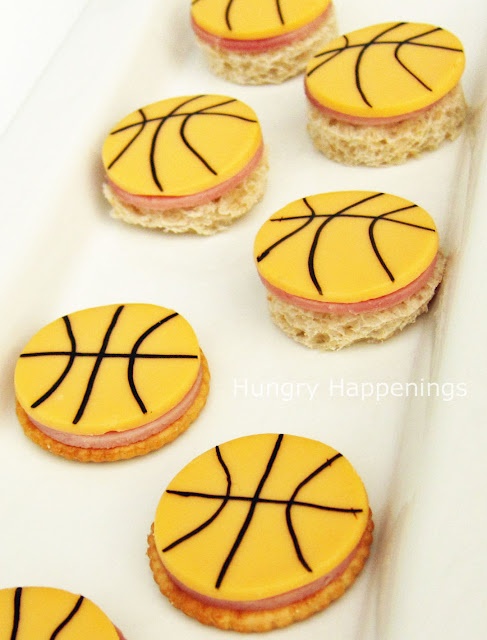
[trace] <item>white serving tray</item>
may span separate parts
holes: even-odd
[[[263,431],[295,433],[323,440],[341,451],[356,467],[367,487],[377,529],[371,559],[352,589],[326,611],[305,622],[272,633],[272,637],[384,640],[484,638],[487,564],[485,548],[487,523],[484,406],[487,354],[484,243],[487,236],[486,139],[486,44],[487,4],[480,2],[335,0],[341,32],[393,19],[434,23],[454,31],[464,43],[468,61],[463,83],[472,114],[462,138],[403,166],[378,169],[348,168],[332,163],[316,152],[306,134],[302,77],[279,86],[241,87],[214,78],[206,69],[188,26],[189,2],[181,0],[91,0],[0,141],[0,168],[2,179],[2,230],[0,241],[1,348],[0,407],[0,587],[34,584],[55,586],[82,593],[98,603],[131,640],[190,637],[200,640],[221,638],[222,632],[188,619],[159,594],[146,559],[146,539],[159,497],[172,476],[197,454],[231,438]],[[206,410],[186,434],[158,452],[132,461],[99,465],[86,465],[60,460],[32,444],[23,434],[14,415],[13,372],[17,356],[31,334],[62,314],[97,304],[133,301],[157,303],[180,311],[195,328],[212,370],[212,386]],[[252,261],[252,239],[265,218],[291,200],[317,192],[343,189],[369,189],[396,193],[421,205],[434,216],[450,259],[446,280],[428,315],[383,345],[363,345],[327,355],[305,349],[282,335],[269,321],[264,294]],[[100,146],[111,125],[131,110],[161,98],[199,92],[230,94],[249,103],[260,116],[271,164],[269,187],[262,203],[229,230],[212,237],[175,237],[131,227],[111,219],[101,192]]]

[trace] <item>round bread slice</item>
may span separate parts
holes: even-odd
[[[329,351],[338,350],[358,342],[381,342],[395,335],[414,322],[422,314],[428,312],[428,307],[443,277],[446,260],[440,253],[436,262],[432,275],[417,292],[390,307],[361,313],[322,313],[306,309],[285,301],[280,297],[269,292],[267,295],[270,315],[275,324],[287,335],[307,347]]]
[[[466,63],[462,43],[451,32],[431,25],[419,23],[397,22],[376,25],[346,34],[332,41],[309,61],[306,70],[305,90],[308,104],[308,131],[315,146],[330,159],[349,165],[381,166],[402,163],[426,151],[434,150],[446,140],[453,140],[459,135],[467,113],[467,107],[460,81]]]
[[[102,156],[105,172],[104,194],[112,207],[112,216],[131,224],[174,233],[193,233],[209,235],[224,229],[246,213],[262,199],[267,185],[268,160],[257,115],[248,105],[232,97],[210,94],[170,98],[148,105],[126,116],[111,130],[103,145]]]
[[[311,56],[337,35],[335,8],[331,0],[288,0],[282,4],[266,0],[249,0],[225,6],[218,0],[199,0],[191,5],[192,26],[199,46],[211,71],[216,75],[234,83],[251,85],[278,84],[304,71]]]
[[[272,216],[260,229],[255,239],[254,254],[259,275],[266,288],[271,318],[284,333],[305,346],[323,350],[336,350],[360,341],[379,342],[393,336],[425,312],[444,274],[446,260],[439,248],[438,232],[431,216],[419,206],[395,195],[364,191],[346,191],[314,195],[292,202]]]
[[[192,328],[178,312],[155,305],[132,303],[91,308],[67,315],[49,324],[34,335],[20,354],[15,368],[15,383],[17,414],[26,435],[37,444],[52,453],[69,459],[87,462],[99,462],[121,460],[149,453],[172,441],[189,427],[204,407],[209,389],[209,369]]]
[[[364,486],[353,467],[338,451],[320,442],[299,436],[267,433],[241,437],[218,446],[197,457],[177,474],[161,497],[149,538],[148,554],[155,581],[174,606],[203,623],[227,630],[246,632],[266,631],[286,626],[304,619],[322,610],[351,586],[365,564],[372,540],[373,521]]]
[[[24,586],[20,587],[0,589],[0,624],[1,637],[16,640],[34,640],[61,637],[65,640],[78,640],[83,637],[92,640],[125,640],[122,633],[99,607],[86,597],[68,591],[50,587]]]

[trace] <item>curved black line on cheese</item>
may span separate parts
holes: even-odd
[[[156,146],[159,135],[164,125],[169,117],[175,115],[181,107],[185,106],[195,100],[203,96],[195,96],[184,101],[178,105],[171,111],[166,116],[162,117],[153,135],[150,150],[150,161],[151,171],[154,182],[160,191],[162,192],[163,188],[158,175],[155,159]]]
[[[82,417],[87,405],[94,386],[97,375],[104,358],[111,335],[115,327],[121,313],[124,307],[121,305],[116,310],[104,336],[100,350],[97,356],[80,405],[73,421],[73,424],[77,424]]]
[[[111,169],[116,163],[125,153],[136,140],[144,129],[148,121],[142,108],[138,110],[142,118],[141,122],[137,123],[141,128],[136,132],[134,136],[122,149],[119,153],[109,164],[107,168]]]
[[[382,193],[378,193],[366,197],[340,210],[333,214],[322,223],[316,232],[311,246],[308,258],[308,270],[311,280],[319,294],[322,295],[322,289],[320,284],[318,281],[315,270],[315,257],[319,241],[321,234],[327,225],[333,220],[343,215],[344,213],[352,208],[370,200],[377,198],[383,195]]]
[[[232,547],[223,564],[215,585],[217,589],[220,587],[234,557],[238,550],[251,523],[256,508],[258,503],[258,499],[276,459],[284,436],[280,434],[277,439],[269,460],[252,499],[250,507],[244,522],[236,538]]]
[[[303,216],[306,220],[304,224],[291,232],[287,234],[277,241],[271,245],[264,251],[256,257],[257,262],[260,262],[264,259],[278,246],[301,231],[306,227],[317,217],[316,213],[309,203],[307,199],[303,197],[303,201],[310,211],[310,216]],[[287,219],[285,218],[280,218],[279,221]]]
[[[397,45],[394,52],[394,56],[399,65],[417,81],[426,89],[431,92],[433,89],[430,87],[415,73],[400,59],[399,54],[401,48],[406,44],[411,44],[413,40],[426,35],[437,32],[442,30],[437,27],[428,30],[422,33],[412,36],[403,42]]]
[[[276,9],[278,14],[279,20],[281,24],[281,25],[285,25],[285,22],[283,14],[280,0],[275,0]]]
[[[372,46],[384,35],[395,29],[400,26],[403,26],[404,23],[398,23],[398,24],[388,28],[383,31],[379,33],[369,42],[364,45],[360,51],[354,69],[356,86],[363,100],[370,108],[372,105],[366,97],[362,87],[362,83],[360,77],[360,67],[363,57],[368,49]]]
[[[312,572],[312,569],[305,559],[292,523],[291,511],[292,507],[296,505],[296,498],[301,489],[307,485],[312,480],[323,471],[334,463],[338,459],[342,457],[342,454],[338,453],[336,455],[329,459],[308,475],[295,489],[286,507],[286,521],[289,533],[292,539],[295,550],[299,560],[302,565],[308,572]]]
[[[55,640],[56,638],[63,629],[74,617],[79,610],[84,600],[84,596],[79,596],[79,597],[73,608],[66,618],[62,621],[51,635],[49,640]]]
[[[62,319],[65,325],[66,329],[71,345],[71,351],[66,354],[70,356],[64,370],[60,376],[50,388],[50,389],[35,401],[31,406],[31,408],[35,408],[39,406],[44,402],[57,390],[64,380],[73,366],[76,356],[76,340],[72,330],[71,324],[68,316],[64,316]],[[28,355],[38,355],[36,354],[21,354],[21,357],[25,357]]]
[[[15,591],[14,598],[14,612],[12,630],[11,636],[10,640],[16,640],[20,623],[21,600],[22,598],[22,588],[18,587]]]
[[[130,354],[127,370],[127,376],[129,385],[133,396],[142,412],[143,414],[147,413],[147,409],[139,394],[134,381],[134,368],[136,360],[137,352],[144,340],[162,325],[179,315],[178,313],[174,312],[151,326],[138,338],[133,347]]]
[[[222,502],[214,514],[203,523],[191,531],[165,547],[161,552],[167,552],[200,532],[210,525],[220,514],[228,502],[230,495],[232,483],[230,471],[224,461],[219,447],[217,446],[215,449],[218,461],[224,471],[226,478],[226,491],[225,495],[221,497]],[[168,494],[185,495],[184,493],[167,489]]]
[[[394,276],[386,264],[382,256],[379,251],[375,238],[374,233],[374,228],[378,221],[386,219],[386,216],[403,211],[412,209],[417,207],[417,205],[410,205],[388,212],[386,212],[374,218],[370,224],[368,232],[369,234],[369,239],[374,252],[379,262],[386,273],[391,282],[396,281]]]

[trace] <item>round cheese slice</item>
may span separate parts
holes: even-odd
[[[193,388],[199,376],[202,356],[196,335],[187,321],[175,311],[157,305],[132,303],[107,305],[74,312],[56,320],[43,328],[31,338],[18,358],[15,371],[15,390],[18,403],[34,424],[67,434],[78,436],[94,436],[116,432],[125,432],[145,425],[168,413],[185,399]]]
[[[129,194],[143,196],[173,197],[189,196],[214,189],[243,171],[262,149],[263,142],[261,128],[255,112],[246,104],[232,97],[220,95],[192,95],[166,99],[143,107],[128,115],[115,125],[105,140],[102,150],[102,158],[108,181]]]
[[[458,38],[447,30],[428,24],[404,22],[389,22],[368,27],[343,35],[329,43],[309,61],[306,69],[305,90],[312,103],[340,114],[362,118],[388,118],[408,114],[428,108],[446,95],[458,84],[465,66],[465,57],[462,45]]]
[[[365,489],[355,470],[339,452],[321,442],[298,436],[267,433],[242,437],[219,445],[194,459],[170,482],[158,505],[153,528],[155,547],[165,569],[179,587],[206,603],[222,603],[222,607],[253,610],[259,601],[272,602],[286,593],[304,593],[311,583],[323,585],[322,579],[343,569],[359,545],[370,521],[369,507]]]
[[[37,640],[41,639],[84,640],[124,640],[123,636],[100,608],[87,598],[64,590],[48,587],[29,587],[6,588],[0,590],[0,640]]]
[[[259,275],[272,288],[303,299],[327,303],[357,303],[384,297],[404,289],[427,271],[437,257],[439,241],[435,223],[426,211],[410,201],[394,195],[369,191],[344,191],[312,195],[292,202],[273,215],[262,225],[255,238],[254,255]]]
[[[230,40],[255,40],[273,38],[301,29],[321,17],[327,10],[331,4],[331,0],[266,0],[194,0],[191,7],[191,16],[196,27],[211,35]]]

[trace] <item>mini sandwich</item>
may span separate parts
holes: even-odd
[[[254,246],[254,256],[259,275],[266,289],[271,318],[284,333],[307,347],[324,350],[337,350],[359,341],[380,342],[389,338],[415,321],[419,315],[425,312],[443,276],[446,261],[439,248],[438,232],[432,217],[418,205],[397,196],[378,192],[358,191],[346,191],[312,195],[292,202],[270,217],[258,231]]]
[[[260,124],[254,111],[241,101],[228,96],[203,94],[171,98],[148,105],[128,115],[112,128],[103,145],[102,156],[105,172],[104,193],[112,208],[112,216],[128,223],[175,233],[194,233],[208,235],[224,229],[246,213],[261,200],[266,189],[268,166]]]
[[[308,104],[308,130],[314,145],[330,159],[348,165],[382,166],[401,163],[426,151],[434,150],[446,140],[453,140],[459,135],[466,116],[467,108],[460,81],[465,65],[465,56],[461,42],[449,31],[431,25],[405,22],[393,22],[372,26],[349,33],[334,40],[316,54],[308,63],[305,76],[305,88]]]
[[[347,590],[364,567],[372,541],[373,521],[365,488],[356,471],[343,455],[324,443],[297,435],[265,433],[241,437],[219,445],[195,458],[179,472],[169,484],[159,501],[149,539],[148,553],[154,578],[161,591],[175,607],[202,623],[223,629],[244,632],[261,632],[283,627],[305,619],[323,610]]]
[[[38,445],[50,452],[68,459],[90,462],[116,461],[142,455],[158,449],[176,438],[190,426],[205,405],[209,389],[209,369],[193,330],[187,321],[175,311],[155,305],[132,303],[89,308],[66,315],[45,326],[32,337],[20,354],[15,369],[15,387],[18,417],[26,435]]]
[[[279,2],[272,0],[193,0],[191,8],[191,22],[196,39],[204,54],[209,67],[214,74],[229,81],[241,84],[263,84],[280,83],[304,71],[307,61],[321,47],[337,35],[334,5],[331,0],[286,0]]]

